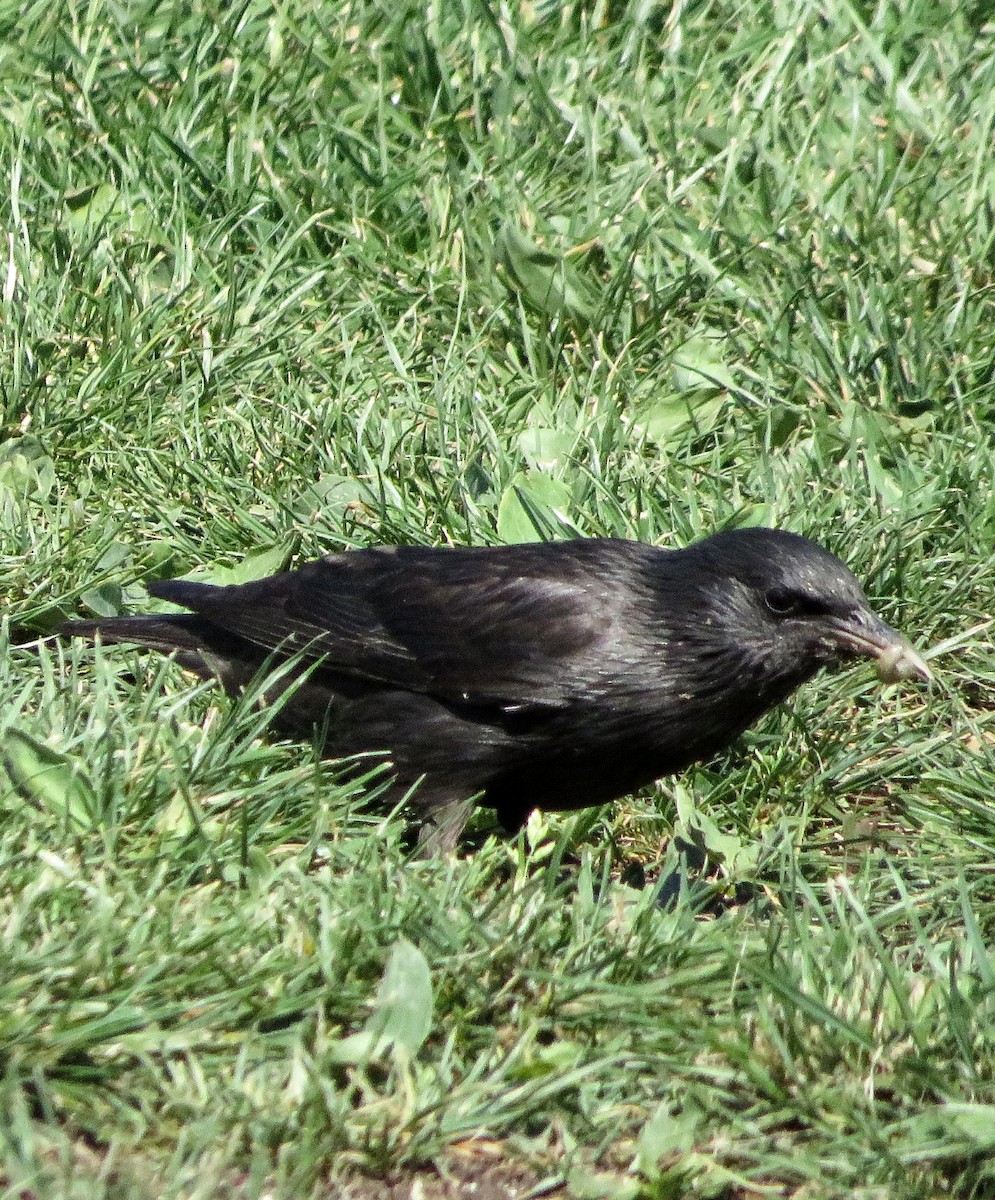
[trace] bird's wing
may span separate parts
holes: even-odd
[[[557,708],[567,703],[595,674],[619,607],[613,582],[564,551],[547,558],[521,546],[482,552],[409,548],[352,552],[330,557],[255,583],[223,588],[174,581],[153,585],[154,594],[183,605],[266,650],[293,649],[338,671],[455,701],[515,708]]]

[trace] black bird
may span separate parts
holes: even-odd
[[[429,819],[434,849],[454,846],[474,801],[495,808],[505,827],[516,829],[534,807],[565,810],[600,804],[713,755],[825,665],[860,657],[874,659],[882,681],[929,680],[930,672],[912,646],[873,612],[856,578],[839,559],[803,536],[766,528],[723,531],[683,550],[667,551],[627,540],[599,539],[480,548],[388,547],[337,553],[255,582],[227,587],[172,579],[148,584],[149,594],[192,611],[70,622],[61,633],[136,644],[174,655],[179,664],[238,693],[268,663],[292,660],[275,724],[297,737],[319,732],[328,758],[382,751],[392,762],[394,799],[411,792],[411,803]]]

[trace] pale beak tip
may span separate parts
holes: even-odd
[[[925,683],[932,679],[932,673],[923,659],[908,642],[900,641],[883,648],[877,658],[877,673],[880,680],[886,683],[892,683],[915,680]]]

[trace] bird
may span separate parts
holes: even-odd
[[[678,550],[625,539],[599,538],[494,546],[380,546],[336,552],[257,581],[226,586],[180,579],[150,581],[147,593],[188,611],[69,621],[59,633],[111,643],[129,643],[173,656],[181,666],[237,695],[265,671],[273,672],[264,689],[276,729],[295,738],[316,738],[325,758],[380,755],[389,765],[388,803],[406,801],[420,820],[426,853],[452,852],[475,805],[492,808],[507,831],[519,829],[533,809],[567,811],[607,803],[716,754],[823,668],[869,658],[882,682],[929,681],[930,670],[912,644],[875,614],[857,578],[839,558],[809,538],[783,530],[756,527],[724,529]]]

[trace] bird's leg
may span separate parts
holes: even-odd
[[[476,797],[463,800],[449,800],[435,808],[422,791],[418,795],[419,807],[427,807],[431,815],[420,830],[418,838],[418,857],[423,858],[441,857],[454,852],[465,827],[476,806]]]

